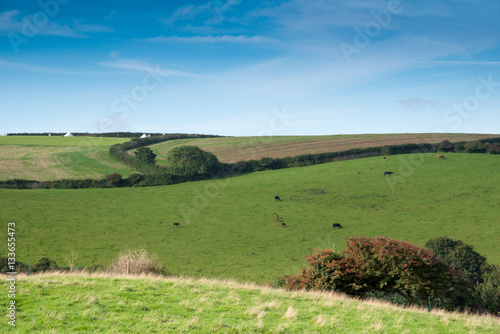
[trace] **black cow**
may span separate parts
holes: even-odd
[[[275,196],[274,198],[276,202],[277,200],[280,201],[281,200],[279,196]]]
[[[390,175],[394,174],[394,173],[390,171],[386,171],[385,173],[384,171],[384,177],[386,175]]]
[[[333,223],[332,228],[343,228],[341,224],[337,223]]]

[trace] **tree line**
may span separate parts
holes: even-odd
[[[353,149],[336,152],[309,154],[280,158],[264,157],[258,160],[246,160],[233,163],[222,163],[211,153],[189,145],[181,146],[170,150],[167,156],[167,167],[156,164],[156,156],[148,146],[158,143],[173,140],[189,138],[212,138],[218,136],[191,134],[169,134],[161,136],[142,138],[134,138],[125,143],[112,145],[109,150],[109,155],[116,160],[129,166],[137,171],[124,180],[119,173],[111,174],[102,179],[67,179],[52,181],[39,181],[15,179],[0,182],[0,188],[21,189],[47,188],[56,189],[97,188],[143,186],[158,186],[232,175],[259,171],[308,166],[337,161],[384,155],[438,152],[483,153],[500,154],[500,138],[491,138],[467,142],[458,142],[452,143],[446,140],[440,143],[428,144],[430,143],[390,145],[369,148]],[[129,150],[135,150],[134,155],[128,154]]]

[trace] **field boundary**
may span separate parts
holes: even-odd
[[[109,155],[117,161],[129,166],[139,172],[131,174],[127,179],[122,179],[121,175],[117,173],[109,175],[104,179],[96,180],[92,179],[74,180],[40,181],[15,179],[0,182],[0,188],[19,189],[35,189],[39,188],[52,189],[102,188],[144,186],[159,186],[175,184],[212,178],[225,177],[259,171],[308,166],[332,162],[356,159],[376,156],[402,154],[411,154],[437,152],[439,143],[429,143],[389,145],[324,153],[308,154],[273,159],[265,156],[259,160],[247,160],[234,163],[221,163],[219,173],[203,176],[199,175],[190,177],[171,174],[167,167],[142,162],[134,156],[127,154],[127,151],[138,148],[172,140],[191,138],[212,138],[221,136],[192,134],[170,134],[159,137],[135,138],[129,142],[112,145],[109,150]],[[496,137],[470,141],[455,142],[463,146],[472,142],[491,143],[489,144],[500,143],[500,137]]]

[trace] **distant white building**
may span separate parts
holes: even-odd
[[[74,135],[69,132],[68,132],[64,135],[62,136],[64,137],[74,137]]]
[[[144,134],[139,138],[146,138],[149,137],[145,134]]]
[[[1,133],[0,136],[6,136],[9,134],[5,133]]]

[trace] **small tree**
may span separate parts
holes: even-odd
[[[500,144],[496,143],[492,143],[489,147],[489,153],[492,154],[500,154]]]
[[[178,175],[191,177],[196,176],[204,176],[217,173],[220,169],[221,166],[216,156],[209,152],[204,151],[195,146],[185,146],[177,147],[169,151],[167,155],[167,159],[169,163],[169,169],[173,174]]]
[[[500,267],[497,265],[489,264],[484,266],[483,271],[483,276],[484,282],[478,285],[476,289],[477,294],[479,300],[484,308],[495,313],[500,316]]]
[[[487,150],[488,146],[485,144],[479,141],[472,141],[470,142],[469,142],[464,145],[465,151],[465,152],[470,153],[485,153]]]
[[[423,246],[431,250],[445,262],[452,266],[467,281],[473,286],[482,282],[482,268],[486,263],[486,258],[477,252],[473,250],[473,246],[467,244],[462,241],[449,238],[445,236],[442,236],[437,238],[428,240]]]
[[[148,147],[140,147],[133,153],[135,154],[137,159],[138,159],[144,163],[150,164],[154,164],[155,163],[155,159],[157,155],[153,153],[153,151]]]
[[[462,141],[458,142],[455,142],[455,147],[454,151],[457,153],[461,153],[465,152],[465,144],[468,142]]]
[[[107,186],[112,187],[118,187],[122,185],[123,184],[123,180],[121,174],[117,173],[113,173],[113,174],[106,175],[106,180]]]
[[[447,152],[453,152],[455,148],[455,145],[447,140],[443,140],[439,145],[438,147],[438,151]]]
[[[51,258],[46,257],[42,257],[33,265],[32,270],[34,272],[39,272],[57,269],[58,267],[56,261],[52,260],[49,259]]]

